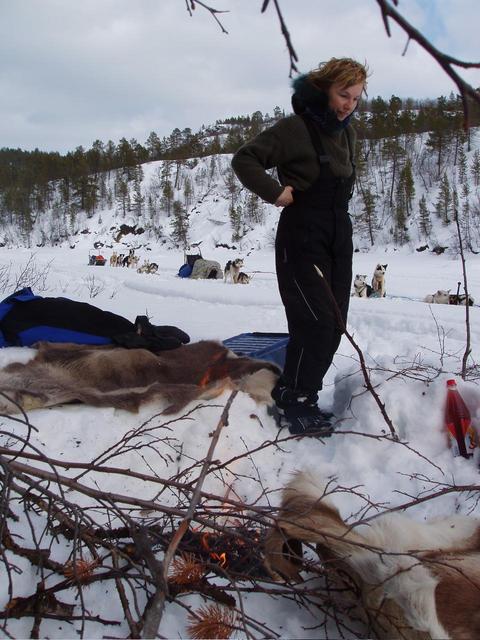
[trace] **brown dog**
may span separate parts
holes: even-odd
[[[434,638],[461,640],[474,640],[480,637],[480,522],[474,518],[457,516],[419,523],[399,514],[386,514],[358,527],[347,526],[331,501],[325,497],[325,489],[311,474],[299,473],[284,489],[278,521],[279,528],[272,531],[266,541],[265,564],[273,576],[283,575],[291,579],[299,577],[300,560],[298,556],[299,541],[315,543],[333,588],[328,595],[336,598],[338,609],[357,619],[361,618],[377,638],[415,640]]]

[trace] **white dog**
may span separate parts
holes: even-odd
[[[227,282],[227,278],[231,278],[230,279],[232,283],[238,283],[238,277],[240,273],[240,269],[244,266],[244,262],[242,258],[238,258],[232,261],[230,260],[226,263],[224,271],[224,282]]]
[[[278,528],[271,531],[265,542],[265,566],[275,578],[281,575],[290,579],[298,579],[301,565],[301,542],[316,543],[330,587],[328,594],[336,603],[337,610],[363,621],[374,632],[371,636],[386,640],[397,638],[416,640],[431,638],[474,640],[480,637],[480,520],[465,516],[454,516],[423,522],[414,521],[404,515],[396,514],[381,515],[366,524],[354,527],[345,523],[330,498],[325,498],[325,485],[311,474],[298,473],[285,488],[277,521]]]
[[[386,293],[385,275],[386,269],[388,265],[377,264],[373,274],[372,281],[372,289],[374,294],[378,297],[385,297]]]
[[[433,294],[429,294],[424,298],[424,302],[430,303],[441,304],[450,304],[450,290],[438,290]]]

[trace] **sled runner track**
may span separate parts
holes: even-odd
[[[179,291],[179,287],[169,287],[167,282],[163,281],[164,287],[160,286],[150,286],[146,284],[124,280],[123,285],[126,289],[155,296],[157,298],[162,297],[171,299],[174,298],[185,300],[189,300],[197,303],[212,304],[223,306],[241,306],[253,304],[258,308],[267,309],[278,309],[281,305],[280,298],[275,293],[268,302],[262,303],[257,295],[252,296],[245,292],[246,287],[238,288],[239,293],[238,297],[230,299],[225,297],[224,282],[217,281],[220,286],[211,291],[205,288],[202,290],[196,290],[194,295],[189,290]],[[266,291],[261,294],[264,299],[268,292]],[[195,281],[197,287],[199,281]]]

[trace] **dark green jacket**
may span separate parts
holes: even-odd
[[[289,185],[300,191],[306,190],[317,178],[320,170],[317,155],[307,128],[302,118],[297,115],[291,115],[279,121],[242,146],[235,154],[232,160],[232,168],[242,184],[265,201],[274,204],[285,186]],[[331,169],[336,176],[350,177],[353,169],[351,162],[345,130],[341,130],[333,135],[321,134],[325,153],[329,156]],[[353,128],[349,123],[348,129],[353,150],[355,146],[356,136]],[[281,184],[267,172],[274,167],[277,168]]]

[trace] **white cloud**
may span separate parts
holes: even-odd
[[[135,137],[142,143],[152,129],[165,136],[175,127],[194,129],[229,115],[271,110],[276,105],[289,109],[290,99],[288,55],[272,3],[265,14],[260,14],[260,0],[210,0],[215,7],[230,10],[219,16],[229,35],[222,33],[208,13],[199,7],[190,18],[184,0],[83,0],[82,4],[57,0],[2,0],[2,21],[0,25],[0,138],[2,146],[66,150],[81,144],[88,147],[97,137],[103,140]],[[329,57],[348,55],[369,63],[372,73],[369,85],[369,95],[434,97],[456,89],[441,67],[413,42],[402,58],[406,36],[392,24],[392,39],[386,36],[376,0],[281,0],[280,4],[299,57],[298,68],[308,70]],[[399,10],[442,49],[452,55],[468,59],[475,58],[478,38],[475,32],[480,16],[477,0],[401,0]],[[460,71],[472,84],[480,84],[480,71]]]

